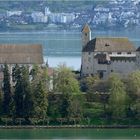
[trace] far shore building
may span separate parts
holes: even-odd
[[[82,31],[82,53],[81,72],[81,76],[98,75],[100,76],[98,77],[105,79],[113,72],[118,73],[123,76],[127,76],[130,73],[136,70],[140,69],[140,48],[136,49],[131,41],[128,40],[130,39],[123,37],[97,37],[93,39],[91,39],[91,32],[90,28],[87,23],[83,28]]]
[[[42,65],[43,63],[43,58],[42,45],[34,44],[29,45],[21,44],[23,45],[19,44],[0,44],[0,80],[2,83],[3,77],[3,67],[5,63],[8,64],[9,68],[10,74],[12,73],[12,69],[16,64],[23,65],[27,65],[31,68],[34,64]]]

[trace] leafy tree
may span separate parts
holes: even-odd
[[[129,76],[127,82],[128,80],[127,85],[127,91],[131,97],[133,101],[134,100],[137,100],[135,99],[140,98],[140,71],[138,71],[131,73]]]
[[[125,113],[127,97],[125,89],[125,85],[124,84],[119,77],[120,76],[116,74],[112,74],[109,78],[110,95],[109,100],[109,108],[113,118],[120,119],[120,118],[125,116]]]
[[[56,91],[57,92],[62,94],[62,96],[60,104],[60,110],[61,116],[67,118],[65,117],[69,117],[70,113],[69,111],[70,109],[72,98],[73,95],[80,93],[80,92],[79,88],[80,90],[79,84],[76,78],[74,77],[76,76],[72,73],[70,69],[63,65],[59,66],[57,70],[56,81],[55,89]]]
[[[140,116],[140,109],[139,105],[140,97],[140,71],[136,71],[136,72],[131,73],[128,78],[126,83],[127,87],[127,92],[129,96],[129,103],[128,114],[131,114],[128,116],[132,115],[130,116],[134,118],[134,115],[138,116],[136,117]]]
[[[87,100],[92,102],[93,101],[97,99],[96,96],[96,95],[95,91],[96,93],[95,88],[96,85],[99,81],[99,77],[97,76],[90,76],[86,78],[87,92]]]
[[[10,75],[9,71],[8,66],[6,63],[4,66],[3,74],[4,72],[3,86],[4,97],[3,98],[3,113],[7,115],[9,115],[10,111],[9,105],[11,100],[12,95],[11,88],[10,79]]]
[[[57,70],[56,83],[55,88],[57,93],[58,92],[64,94],[75,94],[79,93],[80,89],[79,91],[79,84],[76,78],[75,77],[75,76],[71,71],[70,69],[63,65],[62,65],[60,66],[59,66]]]
[[[69,117],[74,118],[82,119],[83,117],[83,111],[84,105],[85,99],[84,101],[84,96],[80,94],[75,94],[77,95],[73,95],[70,103],[69,112]]]

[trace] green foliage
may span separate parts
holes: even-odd
[[[133,96],[134,101],[136,98],[140,98],[140,71],[138,71],[131,73],[129,76],[127,82],[128,80],[127,84],[128,86],[127,87],[127,91],[132,98]]]
[[[85,107],[84,112],[84,116],[89,118],[92,119],[99,117],[101,117],[103,114],[104,113],[103,106],[101,103],[95,102],[87,102],[86,101],[85,105],[84,109]]]
[[[125,116],[125,112],[126,106],[127,97],[125,89],[125,86],[117,74],[112,74],[109,79],[110,92],[109,103],[109,108],[113,118],[117,118],[117,119]]]
[[[76,94],[78,95],[73,95],[70,103],[69,110],[69,117],[76,118],[83,118],[83,109],[85,100],[83,95],[81,94]]]
[[[22,72],[21,74],[21,69],[17,64],[13,70],[13,77],[15,84],[16,82],[15,86],[15,90],[14,94],[15,92],[14,97],[16,109],[16,116],[19,117],[23,117],[23,113],[24,103],[23,102],[24,98],[23,94],[24,95],[22,88],[22,74],[21,76]]]
[[[3,97],[2,91],[0,89],[0,118],[2,114],[2,109]]]
[[[34,117],[39,118],[45,119],[46,115],[47,117],[48,101],[47,96],[48,96],[47,83],[46,84],[47,80],[47,69],[45,68],[39,68],[38,66],[34,66],[32,70],[32,81],[31,81],[33,96],[33,113]]]
[[[132,117],[136,116],[134,117],[139,118],[140,114],[140,103],[139,105],[140,97],[140,71],[136,71],[132,73],[131,73],[127,79],[126,78],[127,84],[127,92],[129,96],[129,111],[128,109],[129,113],[128,111],[129,115],[131,113],[130,117],[131,116]]]
[[[9,110],[7,114],[13,122],[11,120],[11,124],[17,124],[16,118],[18,121],[17,117],[21,117],[25,124],[31,124],[30,120],[36,124],[87,124],[135,124],[140,122],[140,73],[139,71],[131,73],[128,78],[122,79],[116,74],[111,75],[108,80],[101,80],[95,76],[93,77],[91,76],[81,80],[81,83],[85,83],[87,89],[86,90],[87,93],[82,94],[80,91],[79,83],[74,74],[70,69],[63,65],[59,66],[55,71],[53,79],[54,84],[53,86],[54,88],[50,93],[48,89],[49,81],[49,77],[47,74],[47,67],[39,67],[38,65],[34,65],[32,70],[30,72],[28,66],[22,66],[16,65],[13,69],[12,77],[13,83],[13,94],[11,94],[10,79],[9,75],[8,66],[5,65],[4,72],[4,78],[5,84],[3,90],[5,94],[0,93],[0,116],[2,116],[2,110],[4,110],[3,104],[5,99],[6,103],[9,99],[9,94],[10,92],[10,100],[8,104],[8,110]]]
[[[61,99],[59,109],[60,107],[60,113],[62,118],[68,118],[69,116],[69,111],[71,100],[71,98],[72,96],[68,94],[62,94],[62,98]]]
[[[62,96],[60,103],[60,108],[59,106],[61,117],[65,118],[64,117],[68,118],[70,115],[70,111],[72,107],[73,109],[72,102],[74,102],[74,98],[73,98],[74,96],[72,95],[76,95],[80,93],[80,89],[78,81],[75,77],[75,76],[71,71],[70,69],[63,65],[62,65],[58,67],[56,76],[55,77],[55,83],[54,88],[56,93],[57,92],[63,95]],[[73,105],[75,104],[76,106],[75,102]],[[75,114],[74,112],[73,114]],[[72,116],[72,113],[71,114]]]
[[[5,115],[9,115],[10,111],[9,105],[11,100],[12,94],[11,90],[10,77],[9,69],[7,64],[5,64],[4,66],[3,75],[4,73],[3,85],[4,83],[3,88],[4,95],[3,100],[3,112]]]
[[[33,98],[32,95],[30,83],[29,78],[29,68],[26,66],[19,67],[18,65],[17,65],[14,70],[15,73],[14,77],[15,83],[16,81],[15,88],[15,100],[16,112],[16,116],[19,117],[23,117],[27,118],[32,114],[32,110],[33,106],[32,99]]]
[[[56,90],[56,92],[58,92],[64,94],[78,94],[80,91],[79,83],[78,83],[77,79],[76,79],[74,74],[72,73],[70,69],[63,65],[62,65],[58,67],[57,71],[56,80],[56,84],[54,85]]]

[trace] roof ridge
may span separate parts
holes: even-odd
[[[109,38],[113,39],[117,39],[115,38],[120,39],[128,39],[128,37],[108,37],[100,36],[102,37],[98,36],[94,38],[96,38],[99,39],[97,38],[105,39],[103,38],[108,39],[106,38],[111,39]]]

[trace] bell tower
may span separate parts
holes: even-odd
[[[82,48],[84,48],[91,39],[91,31],[89,25],[86,23],[83,28],[81,32],[82,32]]]

